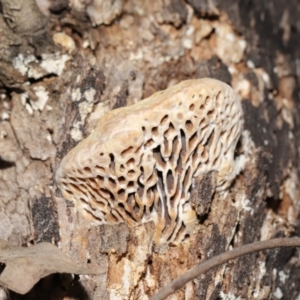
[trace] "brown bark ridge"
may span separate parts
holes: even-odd
[[[1,1],[0,33],[0,238],[19,247],[45,241],[55,244],[75,261],[82,265],[87,264],[101,271],[97,276],[77,276],[53,275],[41,280],[30,293],[22,296],[10,292],[11,299],[139,299],[148,299],[159,289],[200,262],[234,247],[269,238],[299,236],[300,190],[299,181],[300,117],[299,113],[300,53],[299,1],[262,1],[194,0],[114,1],[25,1]],[[99,118],[111,109],[133,104],[150,95],[186,79],[212,77],[230,84],[241,99],[244,113],[244,130],[239,141],[235,159],[240,172],[225,195],[214,191],[214,182],[209,174],[196,180],[191,196],[199,217],[194,233],[187,241],[162,253],[156,252],[153,246],[154,226],[152,222],[129,228],[124,224],[92,227],[77,211],[72,202],[64,200],[54,182],[54,176],[61,160],[67,152],[92,131]],[[288,248],[255,253],[230,262],[193,280],[168,299],[298,299],[300,294],[299,250]]]

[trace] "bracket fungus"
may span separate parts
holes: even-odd
[[[146,99],[132,106],[122,108],[111,111],[101,118],[93,132],[66,155],[57,171],[56,180],[65,198],[74,201],[77,208],[89,220],[95,224],[116,224],[124,221],[130,226],[153,220],[156,226],[155,245],[178,244],[192,233],[197,219],[195,210],[189,200],[194,178],[213,171],[216,184],[216,190],[221,191],[229,187],[236,174],[234,166],[234,152],[242,130],[243,120],[241,105],[236,95],[228,85],[217,80],[205,78],[185,81],[163,91],[158,92]]]

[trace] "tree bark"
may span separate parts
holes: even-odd
[[[0,238],[19,246],[28,246],[44,241],[51,242],[59,247],[80,265],[87,264],[103,273],[96,276],[76,276],[72,279],[59,275],[50,276],[40,281],[31,292],[23,296],[10,292],[12,299],[116,299],[148,299],[159,289],[197,264],[231,248],[266,239],[299,235],[300,191],[299,181],[300,117],[299,95],[300,77],[300,27],[298,19],[300,6],[297,0],[255,1],[226,1],[165,0],[143,1],[134,0],[102,1],[8,1],[0,0],[0,118]],[[55,173],[61,160],[74,146],[91,132],[100,117],[112,109],[134,104],[152,94],[186,79],[212,77],[230,84],[240,97],[244,113],[244,129],[236,150],[236,164],[241,170],[226,195],[216,192],[210,174],[196,181],[190,196],[199,216],[194,234],[186,242],[157,253],[153,244],[155,227],[152,222],[131,228],[124,224],[92,227],[77,211],[73,204],[62,197],[55,183]],[[298,299],[300,293],[299,250],[290,248],[273,250],[247,255],[200,276],[168,299]]]

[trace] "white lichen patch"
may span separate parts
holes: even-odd
[[[43,69],[47,71],[48,74],[54,74],[60,76],[62,72],[64,69],[66,62],[70,60],[71,57],[69,55],[65,54],[55,53],[57,54],[42,54],[42,60],[41,64],[40,64]]]
[[[282,270],[278,272],[278,274],[280,282],[282,282],[284,284],[286,280],[287,279],[289,278],[289,274],[287,274]]]
[[[96,90],[94,88],[90,87],[89,89],[84,92],[84,96],[87,101],[87,102],[91,103],[95,100]]]
[[[88,114],[92,111],[93,107],[93,105],[91,103],[87,102],[81,102],[79,105],[79,111],[82,121],[80,122],[82,126],[84,123],[84,121]]]
[[[249,60],[248,59],[246,63],[248,68],[250,69],[254,69],[255,67],[255,65],[253,61]]]
[[[26,75],[28,71],[29,67],[28,65],[32,62],[37,62],[37,60],[34,55],[30,55],[26,57],[22,54],[20,54],[12,60],[14,68],[18,70],[22,75]]]
[[[22,75],[26,76],[27,74],[28,78],[39,79],[45,75],[50,74],[61,75],[62,72],[65,66],[65,63],[70,59],[70,55],[57,53],[55,54],[42,54],[42,59],[38,60],[35,56],[31,55],[25,56],[23,54],[19,54],[18,56],[13,59],[13,65],[15,69],[19,71]]]
[[[33,89],[37,97],[37,100],[31,100],[30,98],[30,103],[33,110],[37,110],[42,111],[44,108],[49,98],[49,92],[44,88],[46,87],[39,85],[41,86],[34,86]]]
[[[280,299],[284,298],[283,297],[283,294],[280,288],[278,286],[273,294],[275,297],[275,298]]]
[[[252,208],[250,199],[244,198],[243,198],[242,202],[241,202],[243,210],[247,211],[252,213],[253,212],[253,208]]]
[[[9,113],[7,112],[3,112],[1,116],[1,120],[4,121],[8,121],[10,117]]]
[[[193,45],[193,39],[191,38],[185,38],[182,40],[182,44],[184,48],[188,49],[192,49]]]
[[[77,88],[73,90],[71,94],[71,97],[72,101],[76,102],[80,100],[82,96],[81,93],[80,88]]]
[[[193,231],[195,222],[197,222],[196,214],[189,200],[194,178],[212,171],[215,177],[217,192],[226,191],[236,176],[234,157],[235,147],[241,133],[243,121],[241,105],[237,97],[229,86],[219,81],[211,79],[185,81],[172,87],[134,105],[109,112],[99,120],[98,125],[89,137],[81,142],[64,158],[56,175],[57,182],[65,198],[75,201],[76,207],[94,224],[116,224],[124,221],[130,226],[152,221],[156,224],[155,244],[159,245],[167,243],[177,244],[187,238]],[[78,104],[82,122],[91,110],[91,105],[87,101]]]
[[[77,142],[81,141],[83,138],[82,132],[78,126],[77,128],[78,124],[75,124],[71,130],[70,129],[70,134],[73,140]]]

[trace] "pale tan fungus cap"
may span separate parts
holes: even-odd
[[[75,202],[76,208],[95,224],[115,224],[124,221],[130,226],[154,220],[156,227],[155,244],[159,245],[167,243],[178,244],[191,234],[197,220],[195,211],[189,201],[194,178],[202,174],[214,171],[217,191],[226,190],[236,175],[234,169],[234,152],[242,130],[243,120],[241,105],[236,95],[228,84],[208,78],[184,81],[166,90],[157,93],[135,105],[111,111],[100,119],[93,133],[70,151],[62,161],[56,175],[56,179],[64,197]]]

